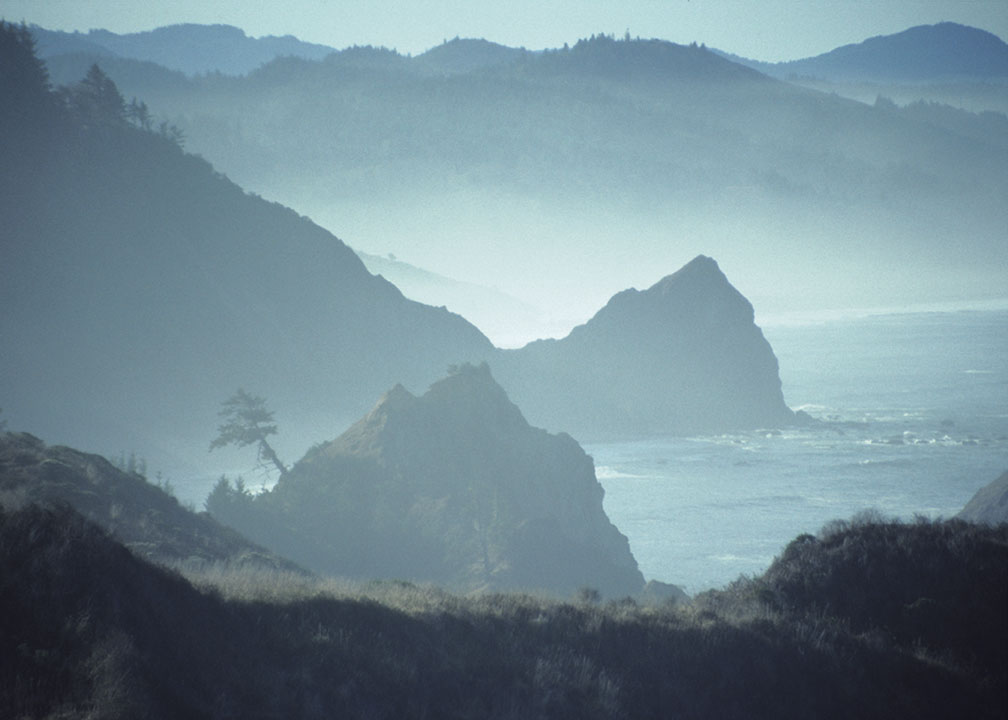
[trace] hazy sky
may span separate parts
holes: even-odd
[[[292,34],[302,39],[341,48],[355,44],[381,45],[414,55],[455,36],[484,38],[508,45],[539,49],[559,46],[599,32],[661,38],[680,43],[698,42],[755,59],[775,61],[811,56],[876,35],[894,33],[915,25],[931,24],[947,20],[978,27],[1008,39],[1008,0],[512,0],[506,3],[499,0],[360,0],[353,2],[319,0],[82,0],[0,0],[0,15],[9,21],[34,23],[50,29],[81,30],[104,28],[118,33],[140,31],[183,22],[232,24],[254,36]]]

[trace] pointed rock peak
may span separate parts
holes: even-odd
[[[366,420],[381,416],[397,413],[410,406],[416,402],[416,397],[411,393],[401,384],[396,384],[393,388],[386,392],[363,420]]]
[[[302,462],[306,461],[311,462],[319,456],[329,456],[345,454],[374,455],[380,454],[381,448],[380,438],[390,425],[395,425],[412,415],[418,404],[418,399],[401,384],[397,384],[383,395],[371,411],[355,423],[336,439],[308,452]]]
[[[517,407],[493,378],[486,363],[473,365],[467,364],[450,367],[448,376],[432,385],[424,395],[416,397],[399,384],[388,391],[370,413],[356,423],[342,435],[323,447],[324,455],[400,455],[406,448],[433,447],[449,438],[455,443],[495,437],[529,430],[528,424]]]
[[[727,279],[713,258],[703,255],[699,255],[675,272],[667,276],[654,285],[651,289],[663,289],[678,283],[690,281],[705,281],[713,283],[728,283]]]
[[[415,399],[415,396],[411,393],[401,384],[397,383],[393,388],[385,393],[380,400],[378,404],[393,404],[409,402]]]
[[[721,312],[720,319],[725,321],[731,318],[739,319],[750,324],[754,319],[754,312],[752,306],[744,296],[731,284],[714,259],[703,255],[699,255],[676,272],[662,279],[646,292],[645,295],[658,295],[693,312],[699,312],[702,307],[705,314],[715,311]]]
[[[581,335],[593,326],[618,326],[621,335],[646,334],[650,332],[666,332],[673,325],[681,329],[687,326],[698,328],[729,324],[751,324],[754,320],[754,313],[751,303],[730,283],[713,258],[700,255],[675,272],[667,276],[645,291],[630,289],[617,294],[587,324],[572,331],[573,336]]]
[[[717,262],[711,257],[700,254],[681,268],[678,272],[695,271],[699,270],[720,272]]]

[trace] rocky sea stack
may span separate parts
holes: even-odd
[[[770,345],[755,322],[752,304],[731,285],[713,258],[700,256],[643,292],[632,288],[616,294],[595,316],[561,340],[543,340],[499,355],[493,369],[508,392],[532,422],[552,430],[564,430],[581,440],[658,435],[689,435],[795,424],[797,416],[784,404],[777,360]]]
[[[595,475],[593,461],[569,435],[554,435],[529,425],[485,366],[461,365],[418,398],[399,385],[387,393],[370,413],[334,441],[314,448],[270,491],[255,498],[219,489],[211,499],[209,510],[247,535],[318,572],[360,578],[390,578],[442,584],[456,590],[533,590],[567,597],[581,588],[593,588],[610,597],[638,594],[645,584],[625,538],[607,518],[602,503],[604,492]]]

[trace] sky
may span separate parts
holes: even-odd
[[[103,28],[119,33],[136,32],[184,22],[233,24],[253,36],[291,34],[303,40],[338,47],[372,44],[416,55],[453,37],[480,37],[506,45],[531,49],[555,48],[598,33],[658,38],[679,43],[696,42],[757,60],[780,61],[812,56],[877,35],[891,34],[916,25],[951,21],[984,29],[1008,40],[1008,2],[1004,0],[513,0],[504,3],[499,0],[360,0],[356,2],[317,0],[143,0],[0,0],[0,17],[15,22],[23,21],[49,29],[70,31]]]

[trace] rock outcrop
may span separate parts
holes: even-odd
[[[972,522],[993,525],[1008,523],[1008,470],[995,480],[979,490],[955,517]]]
[[[334,441],[314,448],[269,492],[230,507],[221,518],[258,541],[316,571],[359,578],[387,578],[435,582],[460,591],[492,589],[544,591],[565,597],[586,586],[611,597],[637,594],[645,584],[625,538],[607,518],[602,505],[604,490],[595,477],[593,461],[568,434],[553,435],[529,425],[485,366],[461,366],[418,398],[399,385],[386,394],[370,413]]]
[[[796,415],[784,404],[776,357],[755,321],[752,306],[730,283],[712,258],[700,256],[645,291],[630,289],[617,294],[593,318],[561,340],[539,340],[518,350],[501,352],[493,368],[502,385],[532,423],[554,430],[563,430],[582,440],[667,434],[693,434],[794,424]]]

